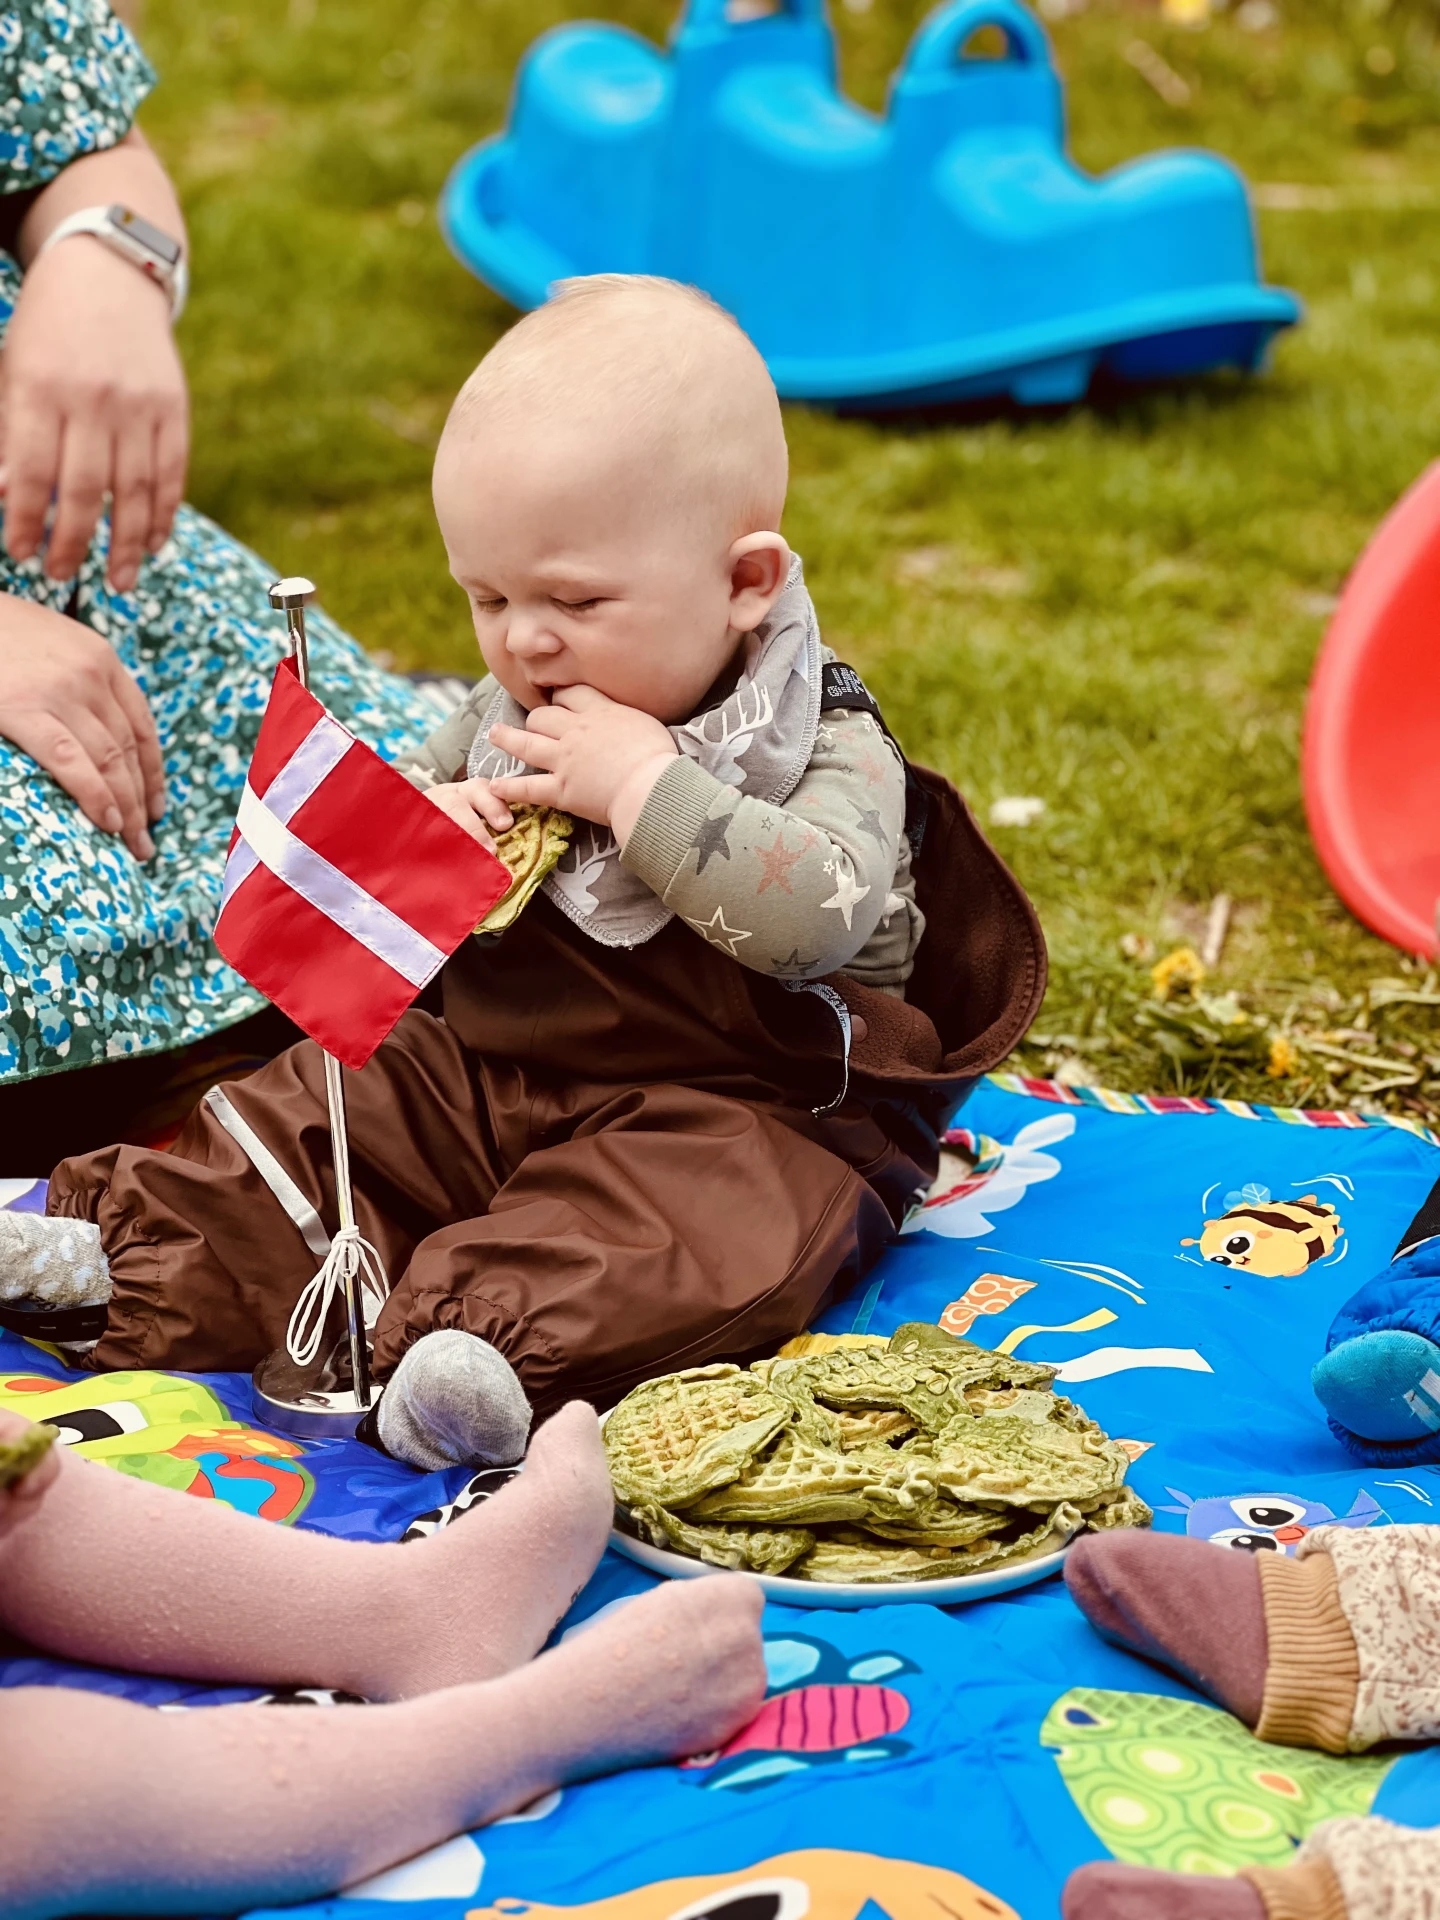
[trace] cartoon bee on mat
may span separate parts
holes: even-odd
[[[1180,1244],[1186,1247],[1198,1246],[1204,1261],[1252,1272],[1265,1277],[1290,1277],[1303,1273],[1318,1260],[1332,1253],[1344,1230],[1335,1207],[1308,1193],[1296,1201],[1248,1200],[1230,1208],[1218,1219],[1205,1221],[1200,1239],[1184,1238]]]

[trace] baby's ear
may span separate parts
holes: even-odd
[[[728,556],[730,575],[730,627],[737,632],[750,632],[762,622],[785,586],[791,559],[790,551],[782,536],[772,532],[757,532],[742,537],[731,546]]]

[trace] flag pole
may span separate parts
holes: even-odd
[[[354,1236],[356,1223],[350,1174],[342,1064],[335,1056],[324,1050],[325,1079],[335,1178],[340,1237]],[[355,1403],[361,1416],[370,1408],[372,1395],[360,1273],[352,1261],[342,1268]],[[285,613],[289,643],[302,686],[309,690],[309,661],[304,608],[316,596],[316,586],[304,577],[289,577],[273,583],[269,589],[270,606]]]

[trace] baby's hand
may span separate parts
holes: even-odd
[[[514,823],[509,806],[492,789],[492,783],[485,778],[475,777],[463,781],[438,784],[424,790],[425,796],[488,851],[494,849],[494,834],[508,830]]]
[[[504,776],[493,781],[494,794],[512,803],[555,807],[609,827],[624,844],[653,786],[678,751],[665,724],[634,708],[615,702],[589,686],[577,685],[557,690],[551,704],[531,710],[524,730],[501,724],[490,729],[489,742],[542,772]]]
[[[22,1518],[26,1509],[48,1489],[59,1473],[59,1451],[53,1444],[23,1476],[0,1486],[0,1532],[10,1522]],[[0,1412],[0,1464],[6,1450],[23,1443],[33,1429],[33,1423],[21,1416],[8,1412]]]

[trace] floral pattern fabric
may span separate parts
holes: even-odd
[[[211,940],[228,840],[275,666],[284,651],[284,619],[270,610],[265,589],[273,576],[258,558],[193,509],[185,507],[163,551],[145,563],[133,591],[117,595],[104,582],[109,530],[103,523],[74,583],[46,581],[38,560],[18,565],[0,550],[0,591],[71,613],[110,642],[147,697],[157,724],[169,793],[168,812],[153,829],[156,856],[141,867],[118,839],[92,827],[70,796],[27,755],[0,737],[0,1083],[181,1046],[230,1025],[265,1006],[262,998],[222,962]],[[130,35],[100,0],[30,0],[0,13],[0,192],[42,185],[79,154],[114,145],[154,77]],[[332,621],[315,612],[308,621],[313,689],[335,716],[389,759],[423,737],[438,717],[434,705],[412,685],[379,669]],[[16,262],[0,252],[0,337],[20,290]]]
[[[136,109],[155,82],[155,75],[130,33],[102,0],[25,0],[25,4],[0,10],[0,191],[12,192],[44,185],[76,157],[112,146],[127,132]]]

